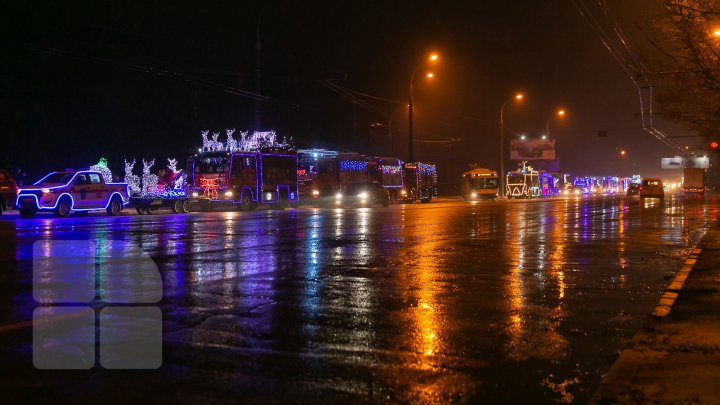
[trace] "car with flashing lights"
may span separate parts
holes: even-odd
[[[664,199],[664,186],[662,180],[659,178],[643,178],[642,181],[639,192],[641,199],[650,198],[655,198]]]
[[[360,182],[352,183],[342,192],[337,193],[336,197],[336,206],[365,206],[380,205],[387,207],[390,203],[391,198],[389,191],[378,182],[371,181]]]
[[[123,209],[129,202],[128,183],[107,183],[100,172],[89,170],[67,170],[50,173],[36,182],[30,187],[23,187],[18,190],[15,205],[19,211],[22,218],[32,218],[39,212],[52,212],[58,217],[64,218],[74,213],[82,215],[90,211],[96,211],[105,210],[108,215],[115,216],[120,214]]]
[[[13,207],[17,194],[18,187],[16,183],[12,177],[8,172],[4,170],[0,170],[0,216],[5,211]]]

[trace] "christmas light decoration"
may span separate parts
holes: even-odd
[[[238,144],[237,140],[233,138],[233,134],[235,133],[235,129],[227,129],[226,132],[227,135],[226,150],[230,152],[234,152],[238,150]]]
[[[168,158],[168,164],[167,168],[174,174],[178,173],[177,172],[177,160]]]
[[[367,166],[367,162],[363,161],[349,160],[340,160],[340,171],[356,171],[361,172],[366,170]]]
[[[148,162],[143,159],[142,189],[142,192],[145,194],[149,193],[152,194],[159,194],[160,190],[158,188],[158,176],[154,174],[151,174],[150,170],[155,163],[155,159]]]
[[[130,163],[126,160],[124,161],[125,167],[125,173],[124,182],[128,184],[129,194],[131,195],[142,192],[141,181],[140,177],[132,173],[136,162],[135,159]]]
[[[383,174],[390,175],[401,175],[402,173],[402,168],[401,166],[389,165],[380,165],[380,167],[379,167]]]
[[[96,165],[91,166],[89,170],[99,172],[102,176],[105,183],[113,183],[113,178],[112,173],[108,167],[108,163],[107,158],[101,157]]]

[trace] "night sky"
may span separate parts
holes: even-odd
[[[445,190],[451,189],[456,175],[472,162],[494,168],[498,166],[499,109],[516,90],[527,94],[523,104],[509,103],[505,111],[506,138],[521,134],[533,137],[545,132],[546,121],[560,105],[570,112],[565,120],[550,119],[550,134],[557,140],[560,170],[574,174],[593,175],[668,174],[659,170],[659,158],[675,154],[642,130],[636,89],[569,0],[492,2],[488,1],[298,1],[268,0],[213,2],[48,2],[6,2],[0,17],[0,129],[2,133],[0,167],[23,167],[31,178],[51,169],[88,166],[103,156],[109,158],[112,169],[120,174],[123,159],[175,157],[182,161],[200,145],[200,131],[275,129],[280,136],[293,137],[299,147],[321,147],[403,158],[407,156],[407,102],[410,74],[434,50],[442,59],[432,70],[437,76],[430,81],[418,76],[415,87],[415,159],[439,163]],[[614,1],[607,3],[639,48],[645,49],[639,30],[655,12],[654,0]],[[368,95],[359,105],[329,89],[326,82]],[[673,135],[686,135],[675,126],[661,121],[658,126]],[[261,48],[258,89],[256,39],[259,32]],[[616,148],[628,148],[630,159],[617,160]],[[598,130],[608,130],[608,137],[597,137]],[[680,138],[693,147],[692,138]]]

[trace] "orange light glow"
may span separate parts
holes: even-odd
[[[518,100],[522,100],[524,99],[524,95],[521,93],[519,93],[515,95],[515,99]]]
[[[426,76],[428,78],[432,78],[434,77],[434,73],[427,73]]]
[[[431,54],[430,58],[429,56],[430,61],[436,62],[439,58],[438,54]]]

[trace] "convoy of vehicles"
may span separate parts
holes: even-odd
[[[0,216],[5,211],[13,207],[15,200],[16,200],[18,187],[11,175],[6,171],[0,169]]]
[[[229,129],[227,145],[218,141],[216,132],[211,140],[203,132],[203,148],[188,158],[185,170],[176,171],[174,159],[169,159],[169,172],[162,169],[158,176],[148,172],[154,161],[143,163],[142,187],[139,176],[132,175],[133,163],[126,162],[126,183],[112,182],[112,175],[103,161],[87,170],[52,172],[31,186],[19,189],[8,172],[0,170],[0,214],[10,208],[17,208],[23,218],[33,218],[37,212],[52,212],[59,217],[104,210],[110,215],[117,215],[127,206],[134,208],[141,214],[148,214],[161,208],[168,208],[177,213],[186,213],[197,207],[206,212],[217,206],[234,206],[246,211],[264,205],[276,208],[298,205],[301,201],[317,203],[328,206],[353,206],[388,205],[392,202],[428,202],[437,197],[437,170],[434,165],[421,162],[406,162],[390,157],[374,157],[321,149],[298,150],[276,142],[274,132],[242,133],[239,141],[232,138],[233,131]],[[505,192],[508,199],[626,193],[630,196],[639,194],[641,198],[664,198],[664,186],[660,178],[620,177],[571,177],[567,174],[536,171],[524,161],[521,167],[506,174]],[[475,167],[460,176],[460,193],[464,200],[497,199],[500,190],[498,173],[486,168]],[[705,193],[705,169],[685,168],[683,190],[687,193]],[[670,189],[679,186],[671,182]]]
[[[57,217],[67,217],[73,212],[81,214],[89,211],[106,210],[108,215],[119,215],[123,208],[129,204],[129,195],[127,183],[106,183],[100,172],[87,170],[71,171],[53,172],[47,175],[29,187],[19,188],[15,204],[23,218],[33,218],[37,212],[54,212]]]
[[[400,159],[389,157],[370,157],[354,153],[344,153],[319,149],[298,150],[298,188],[300,196],[304,201],[312,201],[320,205],[330,205],[337,194],[345,191],[350,184],[359,182],[372,181],[376,182],[388,191],[391,201],[402,202],[429,202],[437,196],[437,171],[434,165],[420,162],[412,163],[403,163]]]

